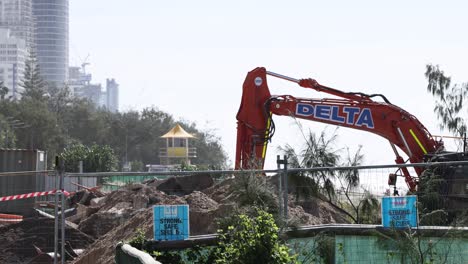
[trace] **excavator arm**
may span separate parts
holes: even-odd
[[[348,93],[321,85],[313,79],[305,79],[299,80],[268,71],[264,68],[256,68],[247,74],[243,87],[242,101],[237,116],[237,144],[235,169],[259,168],[263,168],[268,143],[274,132],[274,124],[271,115],[278,115],[287,116],[367,131],[388,139],[396,156],[396,162],[400,164],[406,163],[399,154],[395,146],[399,147],[409,158],[409,162],[414,163],[423,162],[426,154],[433,153],[443,148],[443,144],[435,140],[428,131],[417,118],[399,107],[392,104],[382,95],[368,95],[361,93]],[[329,94],[339,98],[319,99],[298,98],[288,95],[272,96],[267,85],[267,75],[287,80],[296,83],[300,86]],[[417,183],[416,179],[412,177],[406,168],[402,168],[403,175],[410,190],[415,191]],[[384,102],[375,101],[371,99],[378,96],[382,97]],[[420,175],[424,169],[415,168],[416,174]]]

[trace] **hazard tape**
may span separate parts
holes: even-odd
[[[18,220],[18,219],[22,220],[23,218],[23,216],[21,215],[5,214],[0,213],[0,219],[11,219]]]
[[[57,190],[50,190],[52,191],[36,192],[24,194],[14,195],[2,197],[0,197],[0,202],[9,201],[14,200],[31,198],[35,197],[51,195],[57,193]],[[66,191],[62,191],[65,196],[69,196],[70,194],[70,193]]]
[[[13,223],[18,223],[23,221],[23,219],[6,219],[0,218],[0,223],[6,224]]]
[[[19,215],[5,214],[1,214],[0,212],[0,223],[5,224],[18,223],[22,221],[23,221],[23,216]]]

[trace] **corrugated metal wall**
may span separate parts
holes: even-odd
[[[46,152],[38,150],[14,149],[0,149],[0,172],[7,172],[30,171],[38,171],[46,169]]]
[[[35,173],[31,171],[44,171],[47,167],[47,157],[45,151],[36,150],[14,149],[0,149],[0,172],[22,172],[27,171],[33,173],[21,174],[15,174],[3,176],[0,176],[0,197],[19,194],[41,191],[45,191],[46,181],[47,177],[45,173]],[[12,213],[21,214],[27,216],[33,213],[32,209],[36,200],[37,199],[23,199],[25,200],[20,200],[4,202],[0,202],[0,213]]]

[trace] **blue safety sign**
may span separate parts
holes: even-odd
[[[417,198],[414,194],[409,196],[383,197],[382,200],[382,223],[383,227],[392,228],[405,228],[416,227],[418,223]]]
[[[186,205],[157,205],[153,206],[154,232],[154,240],[181,240],[188,239],[189,235],[189,206],[185,204]]]

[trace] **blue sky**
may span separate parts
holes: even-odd
[[[201,129],[215,129],[232,160],[235,151],[236,115],[240,101],[242,84],[247,72],[258,66],[296,78],[315,78],[322,84],[346,91],[384,94],[393,103],[415,115],[434,134],[448,133],[439,131],[433,111],[433,100],[426,92],[425,65],[429,63],[438,64],[457,82],[468,81],[465,63],[468,59],[468,36],[466,32],[468,3],[460,1],[230,1],[70,0],[70,63],[78,66],[89,53],[90,70],[95,81],[104,82],[105,78],[114,77],[120,84],[120,109],[125,110],[155,106],[180,118],[196,122]],[[364,132],[341,128],[338,149],[347,146],[355,150],[361,144],[366,155],[366,164],[391,164],[395,158],[386,140]],[[277,132],[269,148],[266,167],[275,168],[276,147],[287,143],[299,147],[303,142],[297,125],[289,117],[276,118]],[[324,94],[302,89],[288,82],[268,80],[272,93],[315,98],[328,97]],[[301,122],[304,129],[320,132],[325,126],[317,123]]]

